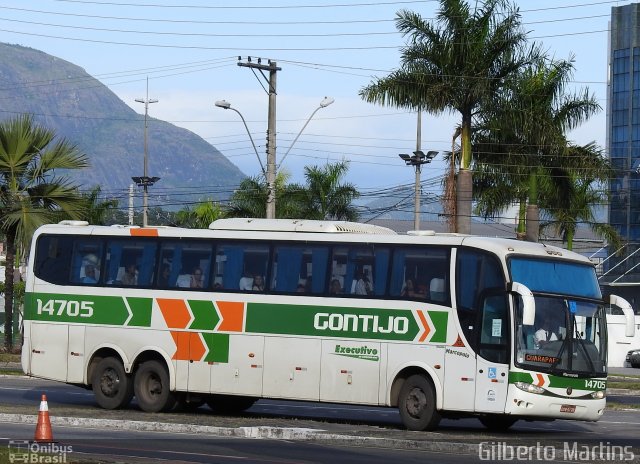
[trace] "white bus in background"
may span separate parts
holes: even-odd
[[[541,244],[502,239],[428,232],[398,235],[385,228],[355,223],[294,220],[230,219],[215,221],[208,230],[92,226],[77,221],[45,226],[35,233],[28,270],[22,360],[25,374],[93,388],[97,403],[104,408],[125,408],[134,396],[144,411],[167,411],[177,404],[199,406],[205,402],[218,411],[243,410],[260,397],[398,407],[405,427],[414,430],[434,429],[441,418],[478,417],[487,428],[506,429],[518,420],[573,419],[591,421],[600,419],[605,407],[607,343],[605,306],[592,263],[578,254]],[[614,296],[609,301],[619,305],[633,328],[627,302]],[[544,343],[538,340],[541,327],[557,334]]]

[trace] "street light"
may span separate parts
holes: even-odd
[[[335,99],[331,97],[327,97],[325,96],[323,100],[319,104],[319,105],[312,113],[307,120],[302,128],[296,136],[292,143],[280,161],[277,167],[279,169],[288,154],[306,127],[317,111],[330,105],[334,103]]]
[[[257,157],[261,167],[263,175],[266,176],[266,172],[255,144],[243,115],[236,109],[231,106],[230,102],[224,100],[220,100],[215,102],[215,106],[221,108],[226,109],[230,109],[235,112],[239,115],[244,125],[253,147],[255,153]]]
[[[412,155],[406,154],[399,154],[399,157],[404,161],[407,166],[414,166],[416,175],[415,176],[415,195],[414,218],[414,230],[419,230],[420,224],[420,177],[421,167],[423,164],[427,164],[431,162],[439,152],[437,151],[428,151],[426,154],[420,150],[415,150]]]
[[[147,227],[148,223],[148,218],[147,214],[148,206],[148,188],[161,179],[158,177],[148,177],[148,144],[147,140],[148,118],[148,110],[149,104],[158,103],[158,99],[148,99],[148,79],[147,77],[146,95],[146,99],[135,99],[136,102],[143,103],[145,106],[144,131],[144,171],[142,177],[132,177],[132,180],[137,183],[137,185],[143,187],[143,227]]]

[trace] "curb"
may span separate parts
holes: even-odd
[[[478,455],[480,448],[479,444],[457,443],[434,441],[370,437],[330,433],[321,429],[297,428],[264,426],[250,427],[223,427],[181,424],[158,423],[154,422],[66,417],[50,417],[51,425],[91,428],[108,428],[114,430],[127,430],[153,432],[166,432],[200,434],[208,436],[299,441],[357,446],[363,446],[464,454]],[[37,424],[37,416],[0,413],[0,422],[9,422],[27,424]]]

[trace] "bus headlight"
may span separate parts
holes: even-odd
[[[595,399],[602,399],[606,397],[606,394],[604,390],[600,391],[596,391],[592,393],[591,392],[591,397]]]
[[[543,388],[529,383],[523,382],[515,382],[515,386],[519,389],[526,392],[536,394],[542,394],[546,391]]]

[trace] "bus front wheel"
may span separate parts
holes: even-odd
[[[172,408],[175,404],[175,397],[174,393],[170,391],[169,375],[164,365],[157,361],[151,360],[141,364],[135,375],[134,384],[135,395],[138,403],[141,409],[146,412],[155,412],[166,411]]]
[[[122,364],[118,359],[111,357],[100,359],[93,372],[92,379],[92,387],[96,401],[101,408],[108,409],[117,409],[126,407],[130,402],[133,396],[133,383],[131,377],[127,375]]]
[[[403,422],[407,429],[415,431],[434,430],[437,426],[441,418],[436,408],[436,397],[434,389],[432,385],[426,377],[422,375],[413,375],[406,379],[400,391],[398,405],[399,411]]]

